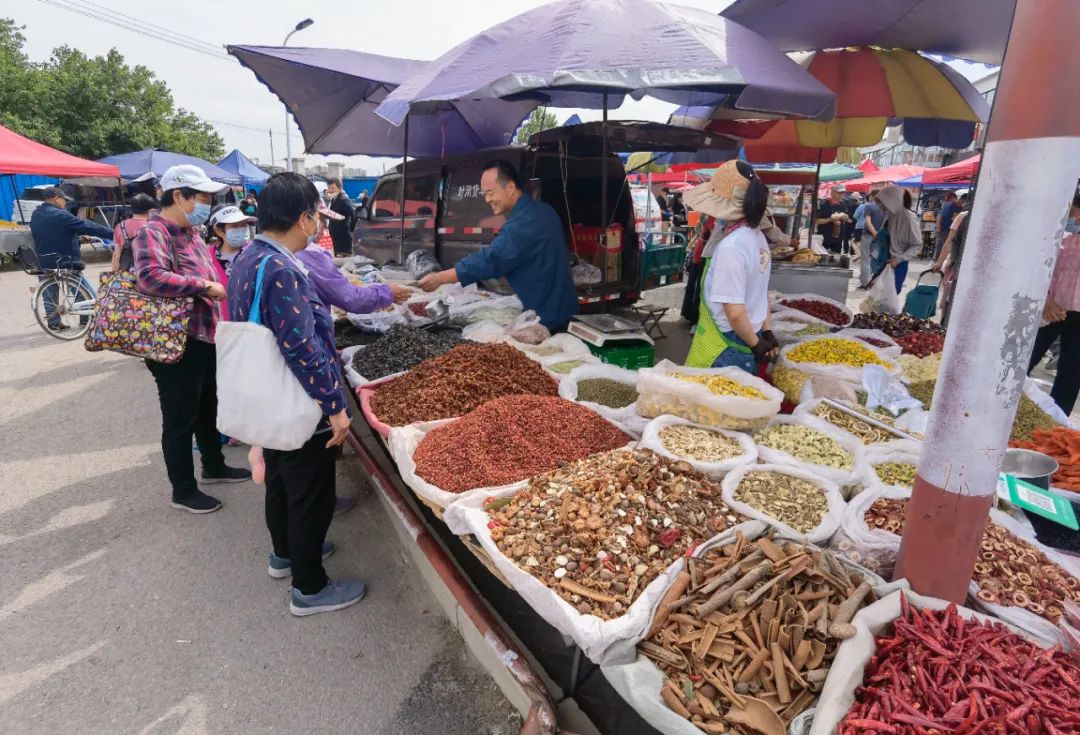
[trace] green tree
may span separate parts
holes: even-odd
[[[95,159],[114,154],[155,147],[217,161],[224,153],[224,143],[212,126],[188,111],[176,108],[169,88],[144,66],[128,66],[116,48],[104,56],[92,58],[65,45],[55,49],[45,63],[31,63],[22,50],[25,40],[20,29],[10,20],[0,18],[0,123],[26,136],[85,158]]]
[[[546,107],[540,107],[533,110],[519,127],[514,138],[514,142],[521,144],[527,143],[528,139],[535,133],[548,129],[556,127],[558,122],[555,114],[548,111]]]

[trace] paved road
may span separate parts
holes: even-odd
[[[339,551],[327,564],[331,576],[362,576],[369,584],[369,598],[349,610],[297,620],[287,612],[287,582],[271,580],[265,572],[268,541],[262,518],[261,488],[250,483],[223,486],[224,510],[202,517],[171,510],[158,440],[160,420],[152,379],[140,360],[84,351],[81,342],[63,343],[44,334],[35,323],[28,304],[29,276],[0,272],[0,598],[0,733],[116,733],[148,735],[207,735],[219,733],[338,733],[474,735],[517,732],[517,717],[450,628],[403,554],[377,499],[365,488],[355,460],[340,463],[339,488],[362,494],[358,508],[335,521],[329,532]],[[245,462],[244,452],[229,449],[232,462]]]

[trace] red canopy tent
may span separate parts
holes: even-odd
[[[872,173],[867,173],[863,178],[844,183],[847,189],[853,191],[866,192],[873,188],[915,176],[926,170],[922,167],[902,164],[884,168]]]
[[[924,186],[935,184],[945,184],[970,183],[974,178],[979,168],[981,161],[981,155],[976,155],[972,157],[951,165],[939,168],[925,170],[922,175],[922,182]]]
[[[870,158],[866,158],[856,166],[857,169],[868,175],[876,172],[880,170],[878,166]]]
[[[61,177],[102,176],[120,178],[119,167],[79,158],[36,142],[17,134],[4,126],[0,126],[0,174],[32,174]]]

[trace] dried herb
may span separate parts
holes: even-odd
[[[558,397],[516,395],[494,399],[458,420],[429,432],[420,443],[413,457],[418,476],[445,490],[454,492],[512,483],[557,468],[561,462],[571,461],[626,445],[631,438],[587,407]]]
[[[659,431],[658,437],[664,449],[678,456],[702,462],[722,462],[741,455],[745,452],[741,445],[735,440],[716,431],[688,425],[671,425]]]
[[[779,472],[753,471],[746,474],[735,491],[734,498],[776,519],[801,533],[808,533],[818,527],[829,511],[827,498],[821,489],[809,481]]]
[[[425,421],[463,416],[488,401],[506,395],[527,394],[555,396],[558,390],[558,383],[542,366],[515,348],[504,344],[488,344],[478,345],[466,343],[452,349],[444,355],[424,361],[402,376],[379,387],[372,395],[371,404],[375,416],[388,425],[399,426]]]
[[[638,393],[635,386],[606,378],[584,379],[577,383],[577,400],[591,402],[611,408],[623,408],[636,402],[638,398]]]
[[[357,352],[353,357],[352,366],[361,375],[369,380],[375,380],[389,375],[407,370],[427,359],[441,355],[463,342],[459,332],[453,331],[434,334],[427,331],[396,324],[375,342]]]

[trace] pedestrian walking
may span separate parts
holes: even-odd
[[[904,197],[905,191],[896,185],[888,184],[880,191],[877,198],[887,217],[886,226],[889,238],[888,264],[893,267],[896,292],[900,294],[907,275],[909,260],[919,255],[923,245],[917,217],[905,204]]]
[[[132,244],[139,231],[146,222],[151,214],[158,206],[157,202],[149,195],[140,193],[129,199],[126,203],[133,213],[130,217],[119,222],[114,228],[113,237],[114,246],[111,261],[111,272],[134,272],[134,257],[132,249]]]
[[[265,516],[272,543],[267,572],[276,579],[291,576],[290,611],[297,617],[338,610],[359,602],[367,590],[361,581],[330,581],[321,563],[334,549],[325,537],[333,516],[335,499],[335,464],[337,447],[344,442],[351,423],[334,343],[333,319],[328,306],[318,297],[297,254],[309,246],[319,232],[319,193],[310,181],[294,172],[272,175],[260,193],[258,215],[261,232],[236,259],[230,276],[229,307],[233,320],[248,321],[251,310],[274,335],[283,358],[308,395],[321,407],[323,416],[310,439],[298,449],[286,451],[263,448],[266,487]]]
[[[1029,364],[1028,373],[1040,362],[1056,339],[1060,339],[1060,353],[1050,396],[1066,415],[1071,415],[1080,391],[1080,193],[1073,199],[1043,311],[1043,324],[1037,332]]]
[[[172,297],[194,296],[184,353],[176,363],[145,361],[157,385],[162,418],[162,450],[172,490],[171,507],[197,514],[209,513],[221,509],[221,501],[201,491],[195,477],[192,444],[193,435],[199,445],[202,465],[200,483],[242,482],[251,479],[250,470],[226,466],[220,435],[216,427],[217,405],[215,331],[219,315],[218,302],[226,296],[225,287],[218,281],[212,254],[196,230],[209,219],[213,194],[227,188],[210,180],[197,165],[180,165],[169,168],[161,177],[161,211],[150,216],[133,241],[134,262],[138,290],[150,295]]]

